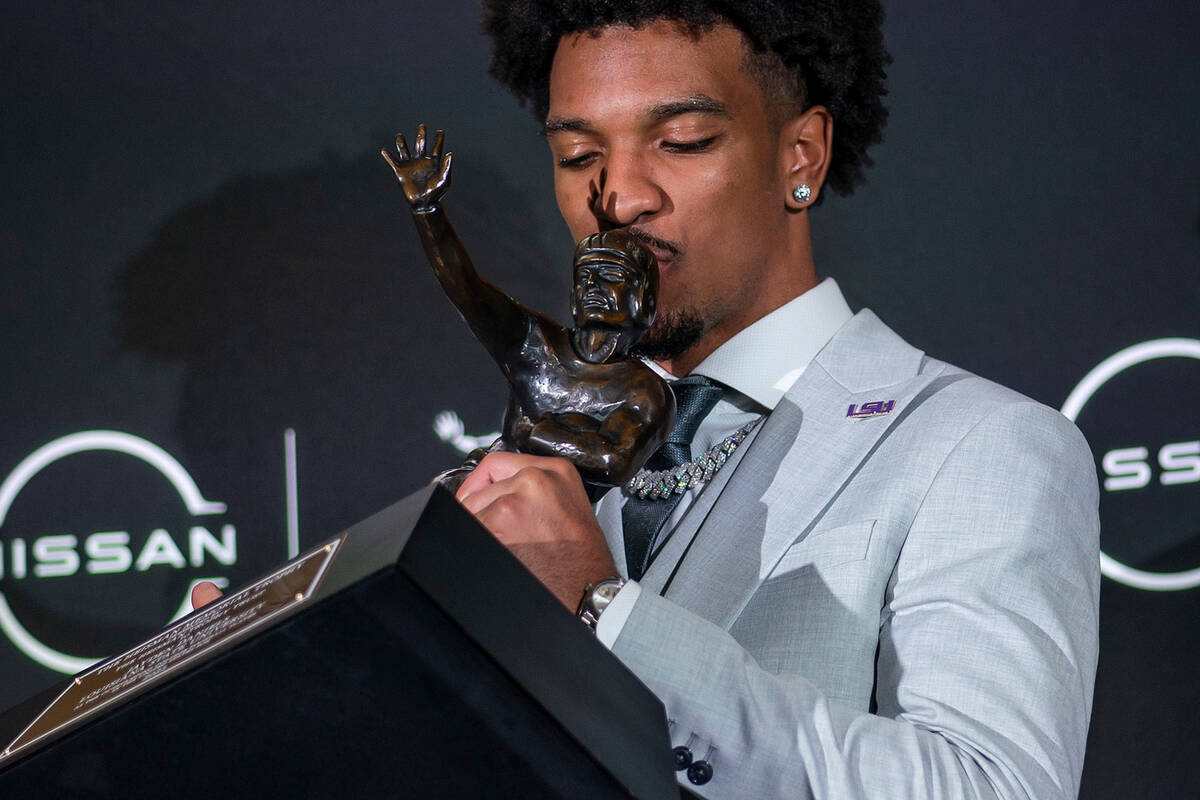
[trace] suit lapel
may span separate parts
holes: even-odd
[[[724,486],[765,425],[756,426],[728,459],[726,463],[714,476],[687,510],[667,539],[661,544],[649,568],[639,581],[641,585],[659,593],[671,571],[714,503],[721,494]],[[601,499],[594,510],[620,576],[627,576],[622,515],[621,489],[610,490]]]
[[[872,449],[927,380],[914,381],[923,355],[900,340],[868,311],[863,311],[843,327],[792,387],[761,428],[760,433],[723,486],[706,488],[719,490],[695,516],[689,510],[687,530],[678,530],[647,574],[644,584],[724,628],[732,624],[761,581],[791,544],[808,535]],[[859,418],[846,416],[851,404],[895,402],[889,413]]]
[[[736,472],[740,463],[753,450],[758,439],[771,425],[772,415],[754,429],[707,485],[686,512],[655,556],[639,583],[646,589],[656,592],[661,592],[700,528],[705,521],[718,499],[722,497],[726,486]]]

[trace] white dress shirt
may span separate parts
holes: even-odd
[[[773,410],[786,392],[818,353],[853,315],[833,278],[826,278],[816,286],[743,329],[719,347],[693,370],[693,375],[703,375],[731,387],[700,424],[691,444],[691,454],[694,458],[745,424]],[[596,630],[599,640],[609,647],[615,642],[640,592],[637,581],[628,581],[600,617]],[[685,492],[667,523],[668,530],[675,526],[702,490],[702,486]],[[597,504],[597,510],[605,503],[624,504],[628,496],[623,490],[609,491]],[[650,366],[668,380],[675,379],[651,362]],[[604,515],[619,520],[620,514]]]

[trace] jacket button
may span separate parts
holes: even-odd
[[[687,769],[687,776],[690,782],[696,785],[702,785],[708,782],[713,777],[713,770],[711,766],[708,762],[702,760],[692,763]]]
[[[681,771],[689,768],[693,762],[693,755],[691,749],[685,746],[678,746],[673,749],[674,762],[676,771]]]

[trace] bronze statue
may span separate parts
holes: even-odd
[[[665,381],[628,352],[654,320],[658,275],[656,258],[649,250],[623,231],[608,231],[587,236],[576,246],[571,307],[575,328],[569,331],[551,319],[520,304],[479,276],[439,202],[450,186],[452,153],[442,155],[443,131],[437,131],[430,152],[426,154],[426,128],[420,124],[411,154],[402,134],[396,137],[396,154],[380,151],[401,183],[427,256],[441,285],[475,335],[500,366],[511,387],[501,438],[491,448],[567,458],[575,464],[594,499],[606,488],[627,483],[665,439],[674,420],[674,398]],[[443,474],[442,481],[455,489],[486,451],[476,450],[462,467]]]

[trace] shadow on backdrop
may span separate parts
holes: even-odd
[[[274,547],[274,560],[282,559],[284,522],[283,433],[287,427],[297,431],[301,546],[313,544],[419,487],[460,456],[432,433],[436,412],[451,407],[477,431],[496,430],[507,394],[503,378],[438,288],[415,234],[403,196],[375,148],[346,162],[327,155],[322,164],[292,172],[241,177],[168,218],[149,245],[127,263],[120,279],[119,337],[122,347],[186,366],[176,426],[187,463],[195,465],[239,516],[246,548]],[[566,310],[571,264],[552,265],[525,202],[490,165],[462,156],[447,207],[483,273],[532,306],[560,316]],[[374,137],[388,145],[391,133]]]

